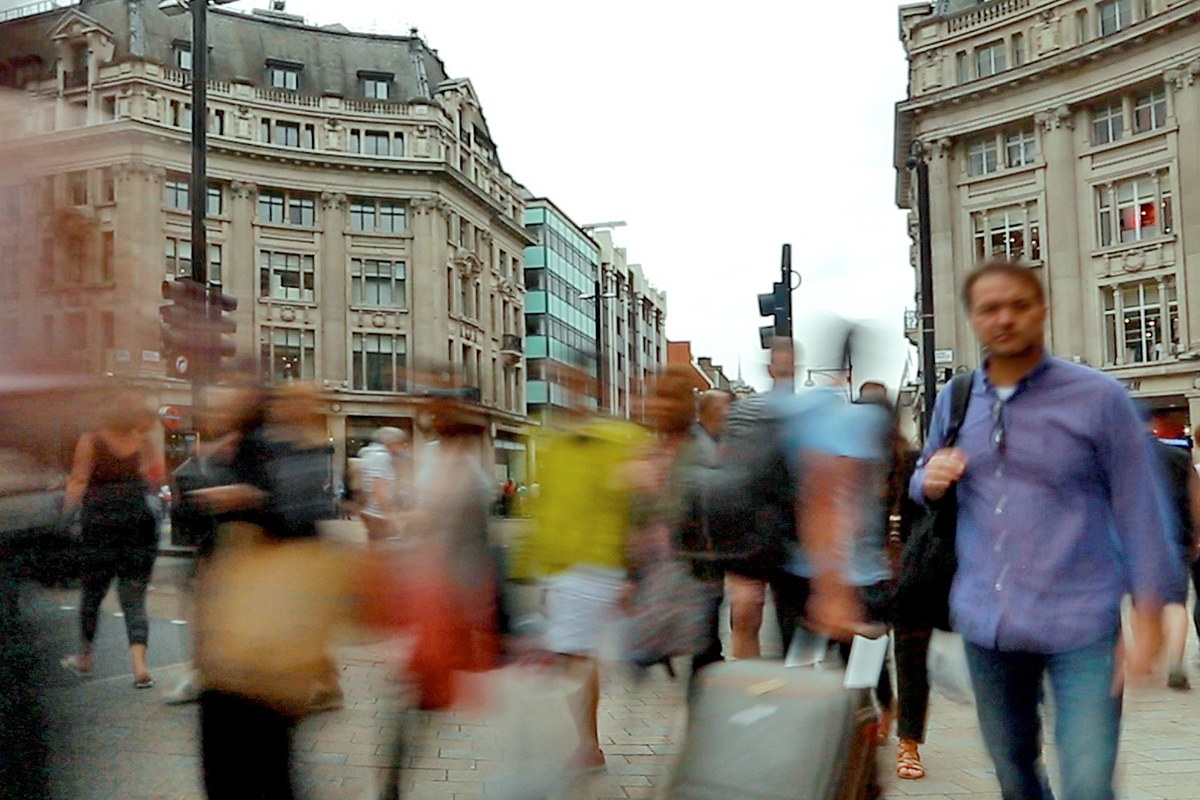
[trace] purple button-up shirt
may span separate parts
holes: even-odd
[[[957,444],[968,458],[966,473],[958,485],[957,571],[951,594],[952,626],[974,644],[995,650],[1052,653],[1084,648],[1117,631],[1123,594],[1160,601],[1170,581],[1179,579],[1183,565],[1171,536],[1173,512],[1165,499],[1158,464],[1129,397],[1119,383],[1100,372],[1047,355],[1003,403],[981,369],[975,374],[970,402]],[[944,390],[937,398],[931,432],[909,490],[913,499],[924,503],[924,464],[943,444],[950,414],[950,393]]]

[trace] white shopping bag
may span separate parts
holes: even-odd
[[[487,782],[487,797],[505,800],[543,800],[553,795],[570,781],[566,763],[580,745],[572,710],[581,684],[566,677],[556,670],[535,666],[517,665],[494,672],[493,690],[499,718],[495,727],[499,747],[495,777]]]
[[[966,660],[965,648],[961,635],[938,630],[934,630],[930,641],[927,659],[929,686],[951,701],[964,704],[974,704],[975,699]]]
[[[844,678],[844,688],[849,689],[872,689],[877,686],[886,660],[891,638],[886,634],[877,638],[869,638],[859,635],[854,635]]]

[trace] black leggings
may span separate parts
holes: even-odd
[[[124,616],[128,639],[130,646],[148,644],[149,624],[146,606],[146,595],[156,554],[155,549],[123,548],[112,550],[97,550],[88,557],[86,571],[83,577],[80,616],[81,631],[84,642],[91,644],[95,638],[100,606],[115,578],[117,582],[118,596]]]
[[[928,676],[928,651],[933,628],[924,625],[898,624],[895,629],[895,652],[899,701],[898,732],[899,738],[924,743],[930,692]]]

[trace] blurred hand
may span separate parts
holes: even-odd
[[[807,607],[807,615],[811,624],[818,632],[838,641],[851,641],[855,634],[865,633],[867,628],[861,606],[854,589],[838,581],[823,579],[815,579],[812,583],[812,590]]]
[[[945,448],[934,453],[925,466],[924,491],[926,498],[931,501],[936,501],[942,498],[953,484],[961,479],[965,473],[967,465],[967,458],[964,452],[957,448]]]
[[[1123,678],[1135,687],[1146,685],[1150,680],[1162,656],[1164,641],[1161,606],[1149,608],[1136,602],[1130,616],[1131,641],[1123,649],[1123,658],[1118,658],[1118,665],[1123,660],[1125,669],[1118,668],[1115,688],[1119,691],[1123,686]]]

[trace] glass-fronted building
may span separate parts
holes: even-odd
[[[596,308],[595,291],[600,259],[600,247],[587,234],[549,200],[539,198],[526,201],[525,227],[537,242],[525,249],[527,394],[529,414],[575,405],[595,410],[596,351]]]

